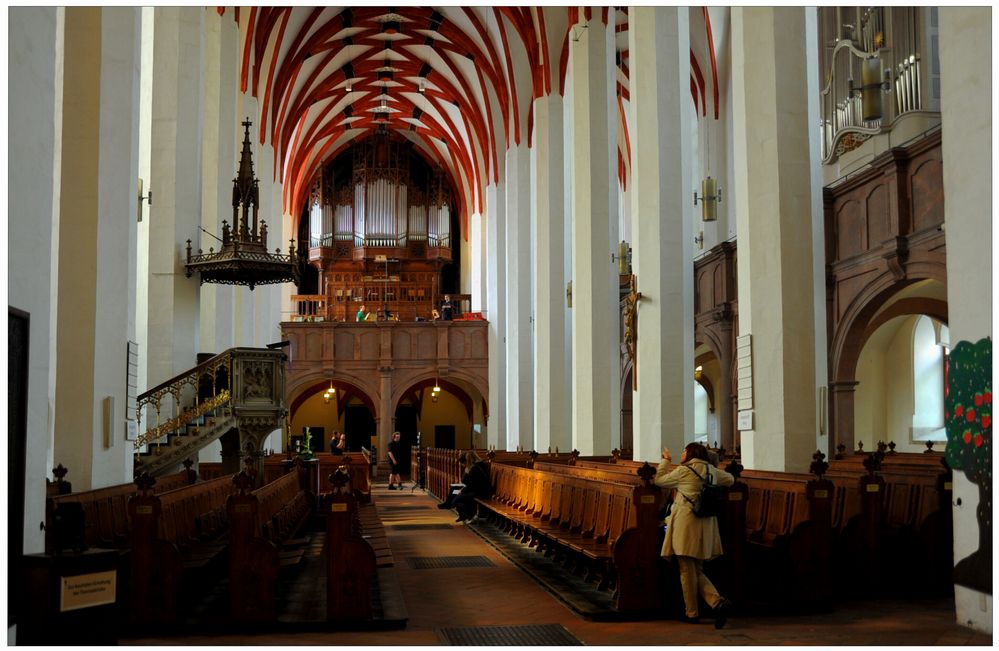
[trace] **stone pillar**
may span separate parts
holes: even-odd
[[[7,532],[9,549],[16,551],[16,536],[23,536],[23,553],[41,553],[44,548],[44,532],[35,524],[45,520],[45,493],[40,488],[41,481],[55,465],[51,438],[53,425],[49,410],[54,372],[51,362],[54,352],[51,341],[56,332],[54,317],[57,307],[52,290],[57,280],[51,258],[57,255],[61,166],[58,162],[62,124],[62,104],[61,99],[63,50],[60,39],[65,9],[54,7],[12,7],[8,9],[9,88],[18,89],[8,97],[8,151],[18,152],[17,162],[8,167],[8,238],[18,246],[8,246],[8,302],[11,307],[28,313],[29,323],[27,358],[28,362],[27,392],[25,457],[14,462],[24,464],[24,527]],[[11,512],[16,515],[17,505],[10,504]],[[8,341],[10,355],[13,342]]]
[[[743,463],[750,468],[805,472],[815,448],[816,424],[815,336],[810,166],[802,163],[819,154],[810,149],[808,110],[805,9],[798,7],[732,8],[734,179],[732,186],[739,237],[738,266],[739,334],[744,347],[751,337],[751,375],[744,373],[739,386],[741,412],[753,412],[753,427],[740,432]]]
[[[947,292],[951,345],[961,341],[975,342],[992,334],[993,324],[987,296],[992,297],[993,252],[992,248],[993,206],[991,194],[987,189],[992,187],[992,89],[991,10],[987,8],[960,8],[940,7],[939,11],[940,69],[942,96],[943,147],[947,262]],[[991,504],[981,504],[982,495],[991,495],[969,481],[963,471],[954,470],[953,499],[963,505],[954,507],[954,546],[955,564],[977,551],[981,543],[977,511],[981,508],[991,509]],[[993,596],[955,583],[956,621],[991,634],[993,629]],[[991,554],[989,548],[979,553]]]
[[[126,398],[126,342],[134,337],[136,200],[138,136],[139,11],[132,8],[70,8],[66,10],[62,132],[63,136],[58,257],[55,411],[55,458],[73,472],[74,489],[80,490],[125,482],[131,478],[133,448],[125,442]],[[105,423],[105,408],[111,411]]]
[[[392,373],[390,367],[381,367],[380,372],[380,383],[377,425],[378,443],[377,462],[384,467],[388,469],[388,446],[394,430],[394,411],[392,407]]]
[[[635,7],[629,15],[629,50],[643,54],[631,60],[631,95],[633,139],[632,198],[633,268],[642,297],[637,306],[637,391],[634,396],[634,459],[659,460],[663,444],[669,446],[677,459],[684,444],[694,439],[693,391],[693,312],[692,207],[691,196],[693,160],[689,131],[695,120],[689,94],[690,60],[688,8],[681,7]]]
[[[197,241],[199,235],[202,183],[203,22],[205,11],[198,7],[158,7],[155,11],[152,102],[151,176],[154,200],[150,210],[148,266],[148,386],[154,386],[195,365],[196,346],[199,342],[199,283],[196,277],[186,278],[184,267],[186,240]]]
[[[567,362],[566,314],[565,235],[563,100],[557,92],[537,99],[534,105],[534,130],[531,162],[532,202],[536,235],[533,254],[535,271],[534,326],[534,448],[540,452],[557,448],[561,451],[572,450],[570,401],[570,387],[565,381]]]
[[[488,402],[487,444],[498,449],[507,449],[506,412],[505,408],[506,396],[505,295],[504,261],[506,252],[504,220],[504,202],[502,188],[492,184],[486,190],[486,263],[487,286],[488,352],[489,357],[488,372],[489,393]]]
[[[204,132],[203,147],[204,191],[202,205],[201,227],[220,238],[222,233],[222,220],[232,221],[232,203],[231,180],[236,173],[238,143],[241,142],[240,119],[235,112],[238,83],[238,30],[230,14],[220,16],[210,11],[205,20]],[[200,287],[201,339],[199,352],[219,353],[234,346],[233,299],[235,288],[227,285],[208,284]],[[220,249],[221,242],[199,231],[196,243],[207,252],[209,248]]]
[[[611,25],[604,25],[599,18],[602,10],[595,8],[586,28],[580,23],[570,26],[569,65],[573,70],[571,86],[567,87],[572,137],[569,151],[572,158],[572,237],[573,327],[572,444],[583,455],[606,454],[620,441],[620,356],[617,343],[620,339],[618,293],[618,277],[611,256],[618,240],[617,195],[617,117],[614,105],[616,83],[613,12],[609,12]]]
[[[506,155],[506,217],[505,224],[507,252],[504,257],[506,292],[506,308],[504,314],[506,329],[506,400],[503,406],[506,410],[507,445],[513,447],[520,446],[524,449],[532,449],[534,445],[533,416],[532,276],[531,197],[530,153],[525,144],[509,148]]]
[[[469,246],[470,252],[470,269],[469,292],[471,296],[471,311],[480,312],[484,309],[486,280],[485,275],[485,262],[486,256],[484,234],[484,218],[479,212],[471,213],[470,220]]]

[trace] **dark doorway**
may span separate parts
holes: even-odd
[[[363,447],[371,448],[371,437],[377,434],[374,418],[366,406],[360,405],[350,405],[345,409],[344,431],[347,438],[347,450],[357,452]]]
[[[28,313],[9,306],[8,333],[8,553],[7,561],[8,583],[8,628],[16,622],[18,595],[21,577],[21,560],[23,549],[26,448],[27,428],[29,337],[30,322]]]
[[[408,469],[410,465],[410,451],[412,447],[416,445],[417,437],[417,417],[418,413],[416,407],[410,404],[403,404],[398,407],[395,414],[395,423],[396,431],[400,432],[403,451],[401,462],[404,469]]]
[[[435,428],[435,447],[446,449],[455,449],[455,426],[451,425],[437,425]]]

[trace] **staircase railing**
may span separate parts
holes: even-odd
[[[232,395],[230,390],[233,374],[233,349],[229,349],[168,380],[138,396],[136,407],[136,417],[140,431],[145,421],[147,429],[134,441],[136,457],[143,446],[154,444],[158,447],[168,435],[193,422],[205,414],[231,402]],[[150,424],[155,415],[155,425]]]

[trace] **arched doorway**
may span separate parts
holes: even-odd
[[[377,414],[372,400],[365,392],[353,384],[338,380],[322,380],[309,385],[292,400],[289,409],[289,431],[287,444],[291,450],[304,443],[306,427],[311,437],[311,447],[313,451],[331,452],[330,440],[334,432],[344,432],[347,436],[347,451],[358,452],[362,447],[370,449],[377,434],[376,420]]]
[[[406,449],[417,443],[417,433],[421,446],[454,449],[483,448],[485,444],[481,426],[486,412],[484,400],[475,387],[453,376],[448,378],[425,377],[416,381],[401,392],[396,402],[395,415],[396,430],[400,432]]]

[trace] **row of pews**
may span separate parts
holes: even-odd
[[[951,476],[941,454],[887,454],[881,450],[874,453],[859,453],[826,463],[821,452],[816,454],[809,474],[747,470],[734,460],[725,466],[738,480],[728,491],[725,513],[719,520],[725,554],[705,567],[724,594],[742,605],[778,605],[786,609],[829,610],[837,599],[871,593],[940,594],[949,588],[952,563]],[[655,469],[649,464],[617,458],[580,458],[578,454],[556,455],[504,452],[490,455],[495,496],[480,502],[480,514],[497,524],[502,531],[612,593],[618,612],[638,616],[651,608],[677,609],[679,594],[671,593],[676,570],[658,560],[662,534],[657,512],[670,496],[650,484]],[[426,450],[428,491],[441,497],[461,473],[454,450]],[[650,606],[649,594],[664,595],[664,601]]]
[[[52,489],[48,502],[47,544],[54,554],[79,552],[92,547],[118,549],[119,605],[131,628],[144,631],[159,630],[168,633],[191,621],[193,605],[205,594],[228,582],[228,604],[215,625],[260,628],[274,624],[279,618],[282,569],[299,565],[310,544],[309,528],[321,520],[327,526],[323,553],[327,557],[328,621],[371,617],[371,596],[378,569],[393,564],[381,522],[371,501],[367,472],[355,472],[350,458],[328,455],[322,460],[265,465],[265,481],[257,481],[250,463],[239,474],[216,476],[217,469],[206,463],[200,469],[204,480],[188,466],[184,472],[155,479],[143,474],[132,484],[72,493],[65,486]]]

